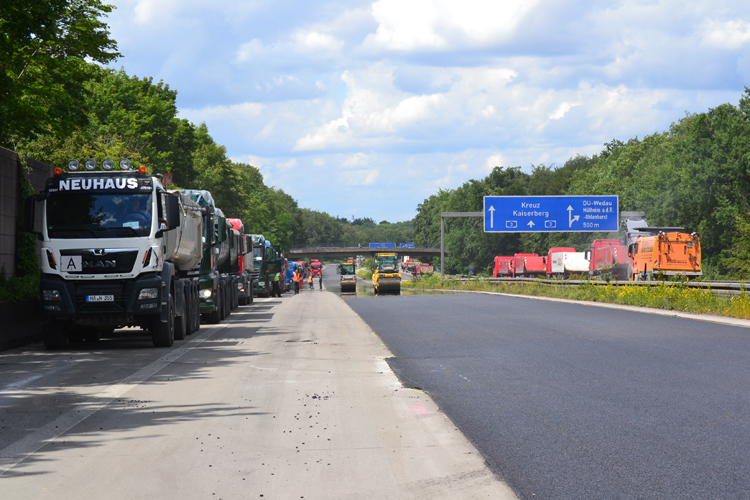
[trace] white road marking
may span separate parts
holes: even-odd
[[[9,384],[0,390],[0,402],[4,396],[12,395],[16,394],[16,391],[31,384],[32,383],[44,377],[75,366],[81,363],[83,360],[76,360],[72,362],[68,361],[64,364],[49,368],[40,370],[34,374],[13,382]]]

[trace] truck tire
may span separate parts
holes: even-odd
[[[226,286],[225,284],[220,287],[221,293],[220,293],[221,297],[219,309],[220,309],[220,318],[222,321],[226,319],[228,315],[228,311],[227,294]]]
[[[205,314],[205,318],[209,324],[219,324],[223,318],[222,319],[221,308],[222,306],[221,293],[217,293],[215,296],[217,300],[216,308],[213,312]]]
[[[65,330],[53,320],[51,324],[44,324],[42,328],[42,337],[45,348],[49,350],[57,350],[62,349],[68,346],[68,339]]]
[[[182,302],[182,306],[180,311],[176,311],[175,317],[174,322],[174,340],[184,340],[187,334],[187,325],[188,321],[187,314],[188,310],[187,305],[188,305],[186,296],[185,295]]]
[[[167,303],[166,307],[168,312],[168,321],[165,323],[161,321],[161,314],[157,314],[152,317],[151,322],[152,341],[155,347],[171,347],[174,342],[174,302],[171,291],[170,291],[167,297]]]
[[[195,324],[194,319],[194,293],[192,284],[188,286],[187,285],[185,293],[186,295],[185,310],[186,330],[186,335],[189,335],[193,333]]]

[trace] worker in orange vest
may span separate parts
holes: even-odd
[[[301,278],[299,272],[295,271],[293,278],[294,286],[294,293],[297,294],[299,293],[301,286],[300,287],[301,282]]]
[[[309,287],[312,291],[314,288],[313,283],[313,279],[312,274],[311,272],[308,278]]]

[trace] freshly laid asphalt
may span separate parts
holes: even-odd
[[[537,301],[524,298],[483,295],[406,295],[369,297],[351,296],[344,299],[382,339],[394,356],[388,362],[405,385],[425,390],[484,456],[491,468],[522,498],[581,499],[660,498],[735,499],[750,497],[750,329],[582,305]]]

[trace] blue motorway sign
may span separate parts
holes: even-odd
[[[597,231],[610,232],[618,231],[619,207],[618,196],[484,196],[484,231],[513,233],[522,232],[593,232]]]

